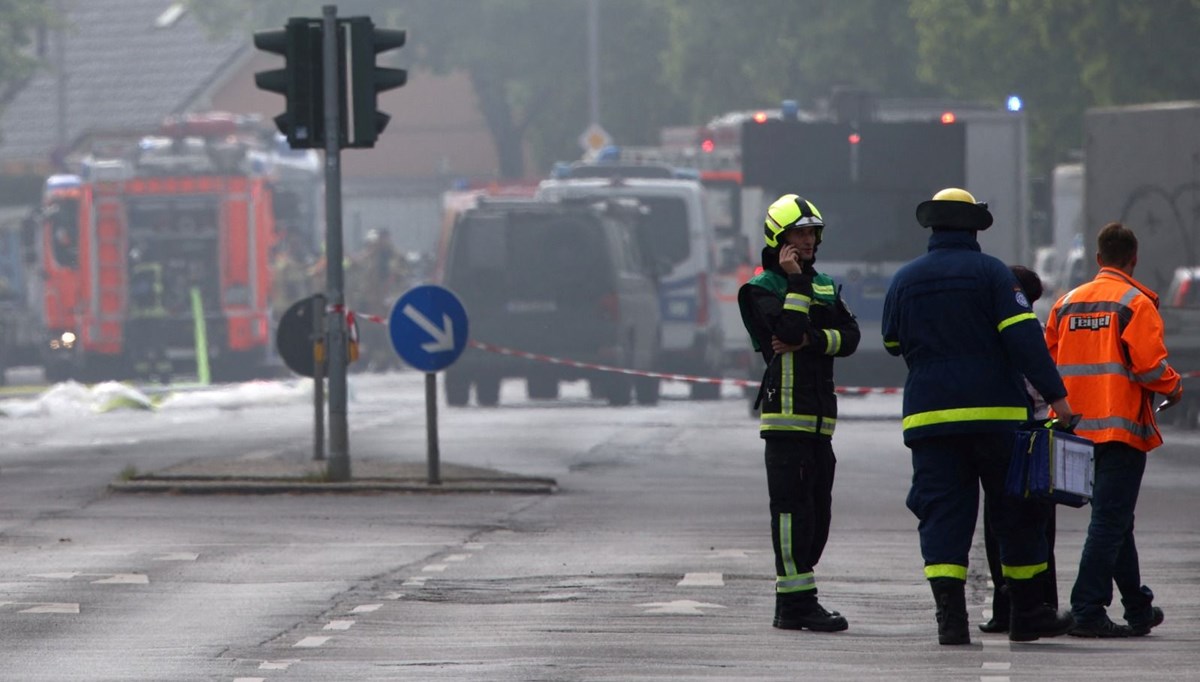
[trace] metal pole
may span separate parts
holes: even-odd
[[[314,367],[313,375],[314,383],[314,461],[325,461],[325,366],[327,354],[325,335],[326,300],[323,295],[317,294],[312,299]]]
[[[591,124],[599,124],[599,69],[598,64],[599,40],[598,6],[596,0],[588,0],[587,9],[589,99],[589,115]]]
[[[326,472],[328,480],[338,482],[350,480],[351,475],[349,456],[347,415],[347,339],[345,304],[343,290],[343,262],[339,119],[340,111],[339,85],[343,76],[339,70],[336,6],[323,6],[322,39],[325,148],[327,293],[333,308],[328,321],[329,383],[329,459]]]
[[[438,441],[436,373],[429,372],[425,376],[425,388],[427,432],[428,485],[440,485],[440,457]]]

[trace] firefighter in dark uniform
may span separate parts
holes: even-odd
[[[933,228],[927,253],[902,267],[895,275],[885,301],[882,332],[885,348],[893,355],[902,355],[909,369],[903,393],[903,437],[912,454],[913,478],[906,505],[917,517],[925,573],[935,598],[939,643],[949,645],[970,643],[965,597],[968,557],[979,508],[979,489],[982,484],[1000,547],[1002,569],[1012,602],[1009,639],[1017,642],[1066,634],[1072,623],[1070,616],[1043,603],[1041,575],[1048,569],[1044,528],[1048,503],[1005,496],[1004,482],[1018,426],[1031,417],[1023,375],[1063,419],[1071,416],[1066,389],[1047,351],[1040,326],[1016,278],[1003,262],[981,252],[976,233],[992,225],[992,214],[966,190],[949,187],[918,206],[915,214],[921,226]]]
[[[846,619],[837,612],[828,612],[818,602],[814,570],[828,539],[831,516],[831,495],[836,460],[831,445],[837,414],[833,377],[834,358],[853,354],[861,336],[855,318],[845,306],[832,279],[816,271],[813,265],[824,227],[822,216],[812,203],[792,193],[777,199],[767,211],[761,273],[740,288],[738,295],[739,309],[755,350],[760,352],[767,366],[760,389],[761,412],[760,434],[764,442],[776,577],[775,628],[836,632],[848,628]]]

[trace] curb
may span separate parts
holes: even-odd
[[[448,480],[436,485],[420,480],[374,480],[366,479],[343,482],[329,482],[296,480],[193,478],[180,477],[162,478],[148,476],[110,483],[108,490],[121,493],[218,494],[368,494],[393,493],[452,494],[456,493],[487,494],[550,494],[556,492],[558,483],[553,479],[527,478],[506,478],[501,480],[469,479]]]

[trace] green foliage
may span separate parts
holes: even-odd
[[[720,113],[775,105],[786,97],[811,107],[840,83],[869,88],[887,97],[945,96],[1000,105],[1010,92],[1022,95],[1030,118],[1035,167],[1043,173],[1081,143],[1082,113],[1090,106],[1197,97],[1200,73],[1190,66],[1200,61],[1200,0],[857,0],[838,2],[823,0],[599,0],[601,124],[622,144],[654,144],[661,126],[699,124]],[[407,28],[410,43],[401,56],[408,68],[468,74],[500,155],[502,173],[510,177],[543,172],[553,160],[577,157],[577,137],[588,124],[586,0],[348,0],[338,4],[340,17],[367,13],[379,24]],[[190,7],[211,26],[228,30],[249,24],[259,28],[282,25],[288,16],[319,16],[322,2],[278,0],[191,0]],[[14,4],[0,0],[0,16]]]

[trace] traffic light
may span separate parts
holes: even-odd
[[[322,76],[322,29],[320,20],[298,17],[289,18],[285,29],[257,31],[254,35],[254,44],[257,49],[283,56],[285,60],[284,68],[255,73],[255,82],[258,88],[283,95],[286,100],[286,111],[274,118],[277,128],[284,134],[293,149],[319,148],[324,145],[323,81]]]
[[[405,85],[407,80],[407,70],[376,66],[375,59],[379,53],[402,47],[406,40],[406,30],[376,28],[369,17],[353,17],[349,19],[351,47],[350,126],[351,137],[345,146],[353,148],[371,148],[390,120],[390,116],[378,110],[377,97],[378,93]]]

